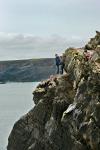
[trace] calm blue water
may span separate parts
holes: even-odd
[[[38,83],[36,82],[32,83],[14,83],[0,84],[0,150],[6,150],[6,148],[8,140],[9,133],[10,133],[12,128],[14,124],[19,118],[30,110],[34,105],[33,101],[32,100],[32,91],[34,90]]]

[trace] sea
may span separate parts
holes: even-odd
[[[33,97],[32,93],[34,89],[35,89],[38,84],[38,82],[27,82],[23,83],[12,83],[0,84],[0,150],[7,150],[8,138],[11,131],[15,122],[21,117],[25,114],[32,108],[34,107]]]

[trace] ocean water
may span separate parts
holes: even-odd
[[[32,99],[33,98],[32,93],[33,89],[34,90],[38,83],[36,82],[31,82],[29,83],[14,83],[0,84],[0,150],[6,150],[7,145],[8,141],[8,137],[14,124],[19,118],[25,114],[33,107],[34,107],[34,103]]]

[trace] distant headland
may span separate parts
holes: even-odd
[[[0,83],[13,82],[31,82],[40,81],[48,78],[50,75],[55,74],[55,67],[54,58],[43,58],[39,59],[34,59],[18,60],[2,61],[0,61]]]

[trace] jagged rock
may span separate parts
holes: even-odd
[[[91,59],[87,61],[84,58],[84,49],[78,49],[70,48],[65,52],[64,56],[65,66],[65,70],[67,73],[61,76],[55,76],[39,84],[36,89],[33,93],[33,98],[35,106],[32,110],[16,122],[12,130],[8,140],[8,145],[7,149],[10,150],[99,150],[100,148],[100,60],[99,62],[100,56],[97,51],[98,47],[97,42],[100,38],[100,34],[98,31],[96,37],[91,39],[92,43],[92,48],[94,47],[97,49],[92,50],[93,54]]]
[[[70,104],[66,111],[65,110],[64,114],[67,114],[71,112],[76,108],[76,104]]]
[[[85,49],[91,50],[95,50],[96,49],[99,44],[100,46],[100,32],[98,31],[96,31],[96,35],[93,39],[92,37],[89,42],[87,42],[89,43],[85,45]]]

